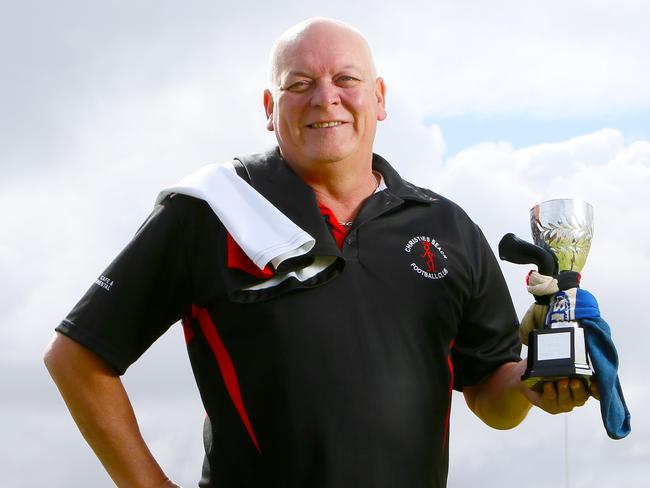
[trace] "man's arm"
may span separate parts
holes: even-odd
[[[130,401],[118,375],[96,355],[78,343],[57,332],[45,353],[44,362],[82,434],[118,487],[152,488],[178,487],[168,479],[150,452],[141,435]]]
[[[598,398],[596,382],[592,382],[592,391],[590,392],[583,381],[577,378],[569,379],[562,379],[555,382],[545,382],[541,392],[533,391],[523,384],[520,379],[526,368],[526,359],[516,362],[504,363],[481,383],[463,389],[465,399],[470,409],[489,426],[498,429],[510,429],[520,424],[528,414],[530,408],[534,405],[552,414],[571,411],[574,407],[584,405],[591,393]]]

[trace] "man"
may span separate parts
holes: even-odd
[[[274,487],[441,487],[446,485],[448,451],[447,434],[452,388],[461,389],[471,410],[490,426],[504,430],[520,424],[533,404],[553,413],[567,411],[586,402],[590,394],[579,381],[548,383],[540,394],[524,388],[519,379],[526,366],[519,359],[517,321],[503,278],[481,232],[456,205],[439,196],[403,181],[387,162],[372,152],[377,122],[386,118],[384,81],[377,76],[368,44],[360,33],[341,22],[313,18],[290,29],[275,43],[270,60],[271,87],[263,95],[268,129],[276,133],[278,150],[242,159],[236,164],[238,175],[316,240],[305,269],[321,254],[335,263],[319,274],[300,279],[300,259],[293,269],[256,269],[241,250],[244,245],[203,200],[177,194],[164,199],[132,241],[58,328],[44,359],[77,424],[117,485],[133,487],[173,486],[147,449],[119,375],[168,327],[182,317],[192,365],[207,413],[205,433],[206,455],[201,486]]]

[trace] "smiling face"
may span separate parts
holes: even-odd
[[[308,24],[301,30],[280,41],[274,51],[271,63],[272,71],[272,90],[265,91],[264,102],[267,118],[267,129],[274,131],[283,157],[291,164],[307,169],[314,169],[319,164],[343,161],[362,164],[370,162],[377,121],[386,118],[384,102],[385,89],[382,79],[376,77],[370,52],[365,39],[351,29],[330,21],[318,21]]]

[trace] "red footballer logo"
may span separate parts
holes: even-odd
[[[429,236],[414,236],[405,244],[404,251],[410,255],[412,261],[409,266],[418,274],[424,278],[437,280],[443,278],[449,273],[448,269],[444,266],[447,255],[438,242],[433,238]]]

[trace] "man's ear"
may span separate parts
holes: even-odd
[[[383,121],[387,116],[385,104],[386,87],[383,78],[378,77],[376,81],[375,93],[377,104],[377,121]]]
[[[272,131],[274,130],[273,121],[273,117],[274,103],[273,96],[269,89],[265,89],[264,94],[263,100],[267,121],[266,126],[267,130]]]

